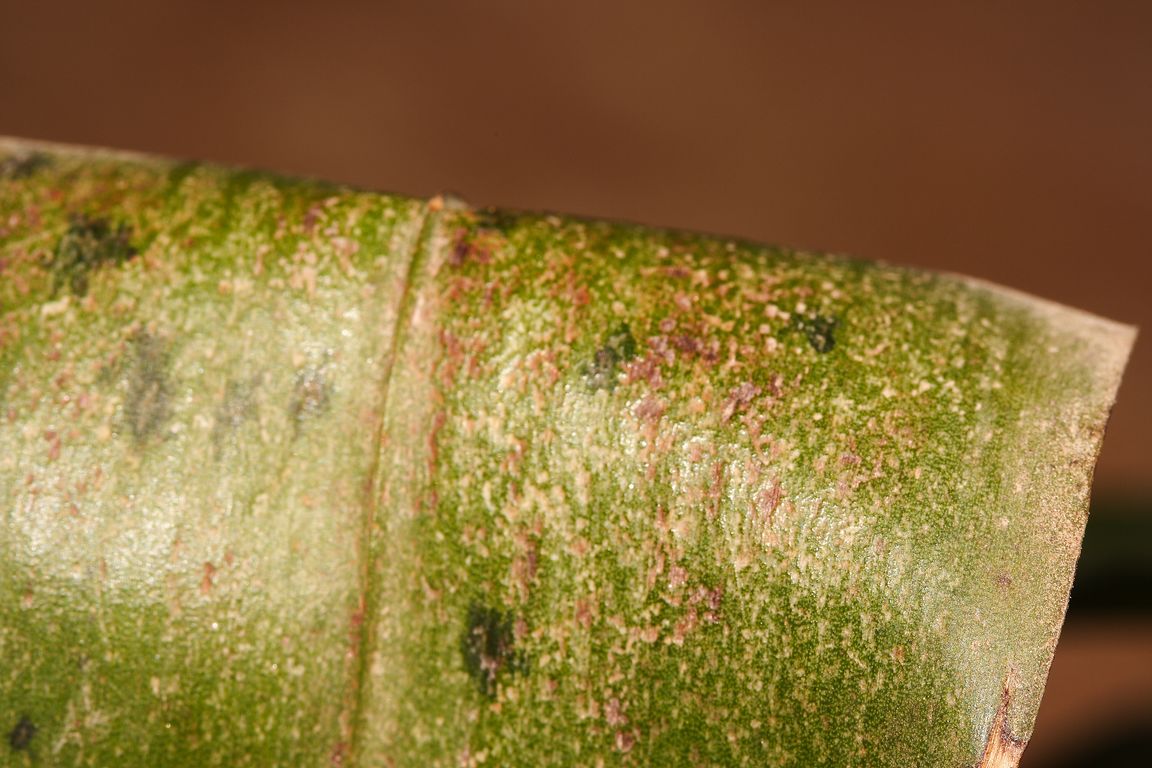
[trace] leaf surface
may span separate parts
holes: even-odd
[[[426,202],[253,173],[120,154],[9,142],[0,144],[0,651],[0,721],[10,765],[1014,765],[1030,734],[1064,613],[1086,514],[1092,468],[1133,329],[978,281],[703,236],[548,216],[479,211],[439,198]]]

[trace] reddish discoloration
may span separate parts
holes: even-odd
[[[657,352],[651,351],[643,357],[631,361],[625,365],[625,383],[630,384],[642,382],[651,389],[658,390],[664,387],[664,382],[661,372],[661,360]]]
[[[47,430],[43,436],[48,445],[47,458],[49,462],[54,462],[60,457],[62,441],[58,432],[54,430]]]
[[[474,231],[467,228],[461,227],[456,232],[453,237],[448,263],[455,268],[470,262],[478,264],[487,264],[491,262],[491,256],[490,249],[499,245],[502,241],[500,235],[491,230]]]
[[[699,360],[708,365],[716,363],[720,358],[720,343],[718,339],[707,339],[700,335],[680,334],[668,337],[668,343],[685,361]]]
[[[516,555],[511,566],[511,574],[512,582],[516,587],[519,598],[523,603],[528,601],[531,588],[536,578],[539,562],[539,533],[531,533],[522,531],[515,537],[518,546]]]
[[[618,697],[611,697],[606,703],[604,710],[604,718],[609,726],[616,727],[626,725],[629,721],[627,717],[624,713],[624,708]]]
[[[329,757],[329,764],[335,768],[342,768],[347,762],[350,752],[350,744],[345,741],[340,741],[333,745]]]
[[[721,413],[721,420],[727,422],[736,413],[747,409],[761,392],[761,388],[749,382],[745,382],[731,390],[723,405]]]
[[[772,525],[775,514],[783,498],[783,491],[780,484],[777,480],[768,488],[762,490],[756,495],[757,511],[762,521],[766,525]]]
[[[204,562],[202,566],[202,577],[200,583],[200,592],[203,596],[211,593],[215,585],[214,580],[217,570],[216,566],[210,562]]]
[[[575,613],[574,617],[577,624],[586,631],[591,629],[594,621],[598,615],[598,609],[599,603],[591,596],[576,598],[575,605]]]
[[[348,623],[348,656],[350,660],[354,660],[361,656],[363,641],[363,634],[365,623],[367,598],[362,590],[357,598],[357,603],[356,607],[349,616]]]

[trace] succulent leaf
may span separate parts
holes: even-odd
[[[1133,329],[975,280],[691,234],[543,215],[509,214],[156,158],[8,141],[0,143],[0,652],[0,763],[15,765],[869,765],[1014,766],[1030,734],[1064,613],[1085,520],[1092,469]]]

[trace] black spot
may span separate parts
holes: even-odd
[[[465,631],[461,638],[461,650],[466,670],[476,683],[480,692],[487,697],[494,699],[501,676],[508,674],[516,674],[524,671],[526,665],[522,654],[514,649],[514,639],[513,622],[510,616],[499,610],[475,603],[469,606]]]
[[[496,208],[483,208],[476,211],[475,216],[476,224],[478,228],[502,233],[506,233],[514,227],[521,218],[519,214]]]
[[[169,353],[164,340],[147,333],[139,333],[132,338],[133,359],[128,381],[128,392],[125,404],[125,418],[129,430],[138,446],[142,445],[160,432],[170,417]]]
[[[22,751],[27,749],[38,730],[27,715],[21,717],[18,722],[8,735],[8,741],[10,746],[13,751]]]
[[[52,159],[48,154],[36,151],[25,151],[16,153],[0,160],[0,178],[17,179],[26,178],[51,165]]]
[[[61,289],[67,287],[77,296],[87,295],[90,273],[105,264],[122,264],[136,254],[130,243],[131,229],[122,223],[114,227],[105,219],[83,215],[73,216],[68,229],[59,242],[49,264],[53,274],[52,294],[57,295]]]
[[[289,412],[297,433],[305,420],[321,415],[328,409],[330,402],[330,387],[327,381],[323,368],[314,366],[308,366],[297,373],[293,397],[290,405]]]
[[[601,389],[613,390],[616,384],[616,375],[619,364],[635,357],[637,345],[627,323],[622,323],[606,340],[605,344],[596,350],[591,361],[584,364],[582,372],[588,387],[593,391]]]
[[[796,327],[804,333],[811,347],[818,353],[823,354],[831,351],[836,344],[834,334],[839,324],[839,319],[831,316],[817,315],[809,318],[797,317],[795,321]]]

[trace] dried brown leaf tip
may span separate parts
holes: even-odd
[[[1005,681],[1000,704],[991,726],[985,750],[977,768],[1017,768],[1027,742],[1012,734],[1007,717],[1012,698],[1014,685],[1010,675]]]

